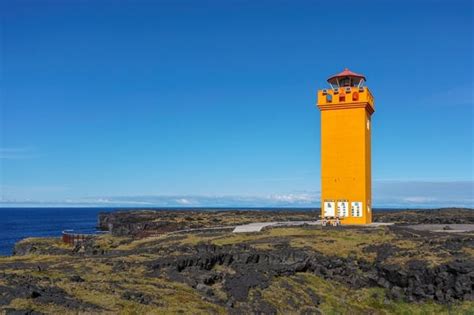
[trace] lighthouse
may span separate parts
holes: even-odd
[[[331,220],[335,220],[343,224],[368,224],[372,222],[371,157],[371,117],[374,112],[374,99],[370,91],[365,85],[366,79],[364,75],[355,73],[346,68],[343,72],[327,78],[330,88],[318,90],[317,105],[321,113],[321,217]]]

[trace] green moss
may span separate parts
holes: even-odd
[[[115,249],[120,246],[128,244],[133,241],[133,239],[129,237],[121,237],[113,236],[110,234],[106,234],[98,236],[94,239],[94,243],[99,246],[101,247],[99,248],[106,250]]]
[[[158,258],[183,255],[182,246],[186,249],[200,243],[221,245],[247,244],[262,251],[275,249],[276,245],[285,244],[295,248],[317,251],[329,256],[342,256],[355,255],[367,260],[375,260],[375,253],[368,253],[363,249],[368,245],[379,245],[388,243],[399,248],[386,262],[402,264],[413,257],[423,257],[428,263],[437,264],[452,258],[451,254],[440,249],[435,251],[421,240],[400,238],[388,228],[343,228],[339,229],[315,227],[283,227],[269,229],[259,233],[237,234],[226,231],[207,233],[166,234],[137,240],[130,237],[99,236],[94,242],[102,248],[115,251],[114,255],[107,256],[45,255],[33,254],[25,256],[0,257],[0,264],[6,264],[2,270],[6,274],[27,275],[34,278],[34,283],[45,286],[52,285],[60,287],[74,298],[100,306],[106,314],[171,314],[175,313],[210,314],[225,313],[225,308],[218,304],[206,301],[200,292],[186,285],[163,278],[150,277],[150,262]],[[428,314],[473,314],[474,302],[457,303],[449,306],[432,303],[411,303],[386,299],[385,290],[379,288],[351,289],[334,281],[327,281],[308,273],[302,273],[294,276],[275,278],[268,288],[251,290],[249,300],[263,299],[276,307],[280,314],[294,314],[303,311],[318,311],[324,314]],[[56,305],[41,305],[30,299],[15,299],[11,307],[36,310],[47,313],[75,313]],[[58,239],[25,239],[24,243],[47,247],[70,248]],[[123,294],[128,291],[139,292],[150,297],[150,304],[143,304],[125,299]],[[228,297],[220,282],[211,286],[216,298],[225,302]],[[234,270],[230,266],[218,265],[212,271],[223,274],[234,274]],[[86,282],[71,282],[70,275],[80,275]],[[464,247],[462,253],[470,257],[474,256],[472,249]],[[119,272],[114,269],[117,265],[121,267]],[[141,248],[146,248],[147,252],[143,253]],[[320,304],[315,303],[319,296]]]
[[[317,308],[324,314],[362,314],[451,314],[473,314],[474,306],[474,302],[464,302],[449,306],[431,302],[421,303],[409,303],[402,301],[396,301],[387,299],[384,289],[378,288],[352,289],[337,283],[328,281],[314,275],[306,273],[291,277],[283,277],[276,280],[266,289],[261,292],[264,299],[276,307],[280,314],[286,314],[295,312],[303,307]],[[311,298],[310,291],[316,294],[321,300],[320,305],[315,305]]]
[[[5,308],[9,308],[25,310],[34,310],[42,313],[49,314],[61,314],[68,315],[77,314],[77,311],[68,309],[59,305],[55,304],[43,304],[37,303],[31,299],[19,299],[19,298],[11,301],[9,305]],[[1,313],[1,308],[0,311]]]
[[[72,284],[65,282],[59,284],[66,292],[77,299],[97,305],[107,310],[122,314],[153,314],[178,313],[180,312],[198,314],[220,314],[224,313],[224,309],[219,306],[213,304],[202,300],[198,292],[183,284],[170,281],[166,279],[141,277],[132,277],[128,274],[121,276],[115,276],[109,277],[107,282],[102,281],[103,279],[99,278],[94,281],[88,280],[84,283]],[[127,291],[139,292],[150,297],[151,301],[147,304],[141,304],[137,302],[124,299],[123,294]]]

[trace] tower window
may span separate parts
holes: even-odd
[[[359,93],[358,92],[354,92],[352,96],[353,101],[357,101],[359,98]]]

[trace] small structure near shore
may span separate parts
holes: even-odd
[[[84,242],[84,241],[92,239],[101,234],[102,233],[77,233],[76,234],[74,230],[63,230],[62,233],[62,241],[67,244],[72,245],[76,245],[77,243]]]

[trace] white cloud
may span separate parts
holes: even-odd
[[[436,201],[436,199],[434,198],[419,196],[411,196],[413,197],[408,197],[402,198],[403,201],[413,203],[428,203]]]
[[[194,204],[196,203],[186,198],[180,198],[176,200],[177,203],[183,205],[189,205]]]
[[[282,207],[286,206],[303,207],[317,207],[319,203],[316,194],[302,193],[294,194],[276,194],[267,196],[229,195],[224,196],[216,195],[210,196],[202,195],[156,196],[158,195],[144,196],[125,196],[69,199],[57,201],[43,201],[37,202],[38,205],[77,206],[97,206],[118,207],[123,206],[138,207],[142,206],[155,207],[251,207]],[[17,205],[34,204],[34,201],[26,200],[4,200],[0,200],[0,206],[8,206]]]
[[[131,196],[98,196],[94,198],[75,198],[64,200],[37,200],[25,199],[0,194],[0,206],[29,205],[101,206],[114,207],[244,207],[320,207],[320,191],[296,191],[285,193],[278,193],[267,195],[157,195]],[[448,207],[463,207],[474,208],[474,181],[468,181],[438,182],[434,181],[373,181],[373,207],[398,208],[425,208]]]
[[[297,194],[283,194],[269,195],[268,199],[276,202],[280,202],[292,204],[296,203],[299,204],[303,204],[307,203],[309,204],[313,203],[317,203],[319,199],[319,196],[315,194],[301,193]]]

